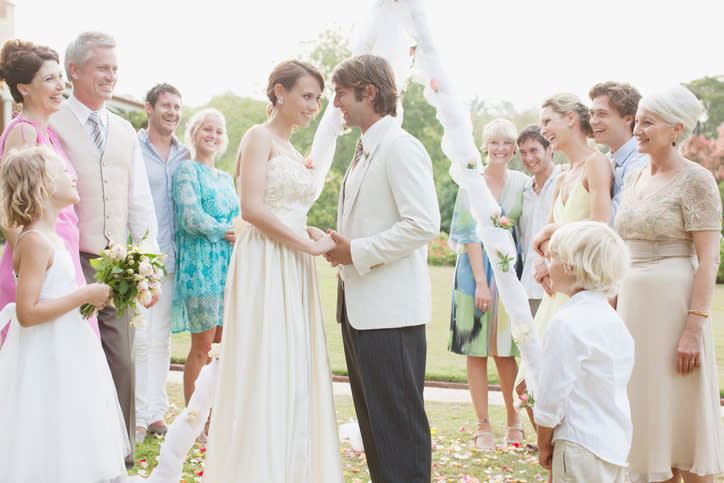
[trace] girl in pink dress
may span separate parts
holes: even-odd
[[[54,150],[64,158],[69,171],[75,176],[75,170],[62,149],[56,133],[48,127],[48,121],[51,115],[60,108],[65,83],[57,52],[49,48],[20,40],[11,40],[6,43],[0,53],[0,79],[7,84],[15,102],[22,105],[22,110],[10,123],[0,137],[0,155],[10,150],[26,146],[46,145]],[[66,247],[71,256],[75,270],[74,277],[79,286],[85,285],[85,281],[79,260],[79,233],[77,225],[78,221],[73,205],[68,205],[59,214],[56,226],[56,232],[64,241]],[[12,273],[12,250],[18,234],[18,230],[8,230],[3,232],[7,241],[0,260],[0,308],[15,300],[16,285]],[[0,320],[0,335],[4,343],[8,328],[9,320]],[[89,322],[94,332],[99,336],[97,321],[94,316]]]

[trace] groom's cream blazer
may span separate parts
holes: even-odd
[[[395,118],[385,116],[368,129],[363,137],[364,153],[353,173],[354,183],[348,183],[352,166],[346,172],[339,199],[337,229],[341,234],[351,239],[352,265],[340,266],[340,275],[344,281],[345,301],[349,322],[355,329],[362,330],[401,327],[425,324],[431,319],[430,283],[427,262],[427,245],[439,232],[440,218],[430,158],[421,142],[399,127]]]

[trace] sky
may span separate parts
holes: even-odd
[[[665,0],[609,0],[594,2],[587,0],[424,0],[432,33],[445,67],[455,83],[460,99],[465,103],[476,97],[489,102],[511,101],[518,110],[537,108],[544,98],[559,92],[572,92],[587,100],[587,92],[595,83],[608,80],[627,81],[644,93],[706,76],[724,76],[724,29],[720,28],[724,12],[723,0],[688,0],[684,3]],[[202,0],[122,0],[114,2],[98,0],[15,0],[15,36],[53,47],[62,55],[68,43],[82,30],[101,30],[113,34],[117,40],[120,69],[116,93],[142,100],[147,90],[157,82],[170,82],[181,90],[185,104],[196,107],[206,104],[214,95],[229,92],[263,100],[267,75],[280,60],[299,57],[304,50],[303,42],[313,41],[327,28],[351,33],[376,0]]]

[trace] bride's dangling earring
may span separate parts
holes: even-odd
[[[283,96],[280,96],[278,100],[278,104],[282,105],[284,104],[284,100]]]

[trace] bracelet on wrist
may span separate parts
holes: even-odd
[[[692,309],[688,309],[688,314],[691,314],[700,316],[704,318],[708,318],[709,317],[709,313],[704,312]]]

